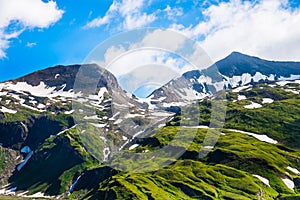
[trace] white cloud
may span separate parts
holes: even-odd
[[[156,18],[155,14],[151,14],[149,15],[146,13],[138,13],[136,14],[130,15],[126,15],[125,20],[123,23],[123,29],[127,30],[131,30],[133,29],[142,27],[149,24],[155,20]]]
[[[108,47],[99,46],[100,48],[93,51],[90,55],[85,62],[97,62],[101,66],[105,67],[110,65],[118,60],[122,59],[124,63],[128,63],[128,65],[135,66],[135,65],[152,64],[156,61],[157,62],[158,60],[160,64],[167,62],[167,58],[166,53],[171,55],[172,54],[176,55],[179,53],[177,51],[185,46],[186,37],[181,34],[170,30],[154,29],[147,29],[145,30],[141,29],[133,32],[131,34],[125,33],[125,35],[118,35],[117,40],[115,37],[114,40],[115,41],[123,40],[123,43],[108,42]],[[131,40],[134,35],[138,35],[142,38],[132,41]],[[108,48],[103,53],[104,48]],[[128,62],[124,60],[129,59]],[[122,70],[121,71],[116,74],[120,74]],[[168,61],[170,62],[170,58]]]
[[[187,70],[196,69],[180,58],[175,57],[171,54],[163,51],[146,49],[141,49],[136,51],[130,51],[118,57],[114,61],[107,69],[111,72],[117,77],[122,88],[128,92],[132,93],[142,86],[148,85],[155,86],[155,89],[162,86],[171,80],[175,78],[180,76],[184,71],[182,70]]]
[[[124,0],[120,3],[119,4],[119,10],[120,12],[123,16],[127,14],[132,13],[139,12],[142,7],[143,7],[145,2],[143,1],[145,0]]]
[[[184,72],[188,69],[191,70],[191,65],[194,65],[194,70],[196,67],[202,69],[210,66],[214,63],[210,60],[205,52],[197,42],[190,40],[185,36],[177,32],[174,32],[170,30],[166,30],[158,29],[146,35],[141,42],[136,44],[132,45],[132,49],[140,47],[138,46],[150,47],[154,47],[163,51],[173,53],[176,55],[180,55],[182,57],[179,59],[183,59],[191,63],[187,65],[184,68],[185,71],[182,68],[180,73]],[[166,59],[160,63],[166,63],[169,61],[175,59]],[[181,50],[185,51],[185,49],[189,49],[192,48],[191,52],[182,52]],[[174,66],[181,66],[183,65],[178,65],[178,61],[174,62]],[[167,56],[166,54],[162,54],[161,57]]]
[[[110,7],[109,8],[105,15],[106,16],[96,18],[91,21],[90,22],[86,24],[85,28],[88,28],[99,27],[103,25],[109,24],[111,20],[117,11],[118,6],[116,2],[114,1]],[[89,17],[91,16],[91,12],[90,11]]]
[[[178,71],[179,67],[178,68],[179,61],[170,57],[170,54],[162,51],[145,49],[139,49],[141,50],[134,51],[130,51],[117,57],[111,64],[108,68],[114,75],[118,77],[123,75],[135,69],[145,65],[155,64],[158,65],[167,65],[174,70]],[[107,52],[106,55],[110,55],[108,54],[112,52]]]
[[[106,44],[96,49],[86,58],[85,62],[90,63],[97,63],[101,66],[106,68],[118,78],[135,70],[146,65],[159,66],[163,66],[168,68],[178,74],[181,74],[187,71],[211,66],[213,64],[211,60],[207,59],[208,58],[198,44],[193,41],[189,40],[182,34],[170,30],[154,29],[150,29],[144,32],[143,30],[134,32],[131,34],[143,36],[139,40],[132,42],[128,39],[127,33],[119,35],[118,37],[123,37],[123,43],[112,43],[108,41],[109,48],[105,50]],[[114,41],[120,41],[120,38],[114,38]],[[149,72],[148,75],[152,75]],[[157,75],[155,70],[155,75]]]
[[[132,48],[136,48],[142,46],[151,47],[155,47],[163,49],[170,51],[175,51],[181,48],[184,44],[186,40],[186,38],[184,35],[168,30],[157,29],[152,32],[151,32],[146,35],[145,36],[142,41],[136,44],[132,45],[131,49]]]
[[[166,65],[159,65],[152,64],[148,65],[144,65],[137,67],[136,68],[121,76],[119,79],[123,89],[124,89],[128,92],[132,93],[142,86],[144,86],[146,90],[153,89],[153,87],[161,87],[161,86],[166,84],[168,81],[173,79],[179,76],[178,72]],[[159,74],[159,76],[156,75]]]
[[[104,66],[108,65],[124,53],[126,52],[125,48],[122,46],[121,46],[118,48],[114,46],[113,46],[109,48],[108,49],[105,53],[104,58],[104,63],[100,64]]]
[[[0,57],[1,58],[5,57],[6,55],[4,51],[4,50],[8,48],[8,41],[0,38]],[[0,32],[0,37],[1,37],[2,34]]]
[[[163,11],[166,13],[168,20],[177,20],[175,19],[183,15],[183,9],[179,7],[180,8],[172,8],[168,5]]]
[[[122,48],[112,47],[106,51],[105,56],[105,61],[92,60],[102,66],[106,67],[109,71],[113,73],[117,78],[146,65],[160,66],[164,66],[165,68],[169,68],[170,71],[174,71],[178,74],[182,74],[184,72],[188,69],[196,69],[183,59],[163,50],[155,49],[139,49],[130,51],[126,51]],[[153,73],[157,75],[156,72]],[[147,74],[150,75],[151,73]]]
[[[188,27],[178,24],[172,25],[172,28],[183,32],[186,35],[198,39],[206,52],[216,61],[224,57],[233,51],[239,51],[244,53],[261,57],[266,59],[277,60],[300,60],[300,8],[294,9],[289,8],[288,1],[284,0],[273,0],[251,1],[231,0],[228,2],[224,2],[217,5],[212,5],[202,12],[205,17],[205,21],[202,21],[196,25]]]
[[[17,38],[25,29],[30,28],[47,28],[58,21],[63,15],[64,11],[58,9],[56,2],[52,1],[44,2],[40,0],[21,0],[23,1],[15,0],[0,0],[0,58],[6,57],[5,51],[9,46],[9,40],[13,38]]]
[[[156,19],[156,13],[148,14],[142,10],[145,8],[145,1],[143,0],[124,0],[120,1],[118,0],[114,0],[112,4],[108,10],[103,17],[99,17],[94,19],[88,23],[86,24],[85,28],[101,27],[101,26],[110,24],[112,21],[115,22],[117,21],[119,23],[119,27],[117,28],[124,30],[130,30],[132,29],[141,27],[151,23],[152,22]]]
[[[102,18],[97,18],[93,20],[86,25],[87,28],[95,27],[99,27],[103,25],[108,24],[110,21],[110,19],[108,15],[106,15]]]
[[[37,43],[35,42],[27,42],[26,46],[30,48],[31,48],[37,45]]]

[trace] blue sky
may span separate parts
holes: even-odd
[[[100,43],[117,34],[138,28],[149,27],[167,28],[179,32],[187,37],[197,41],[214,61],[223,58],[234,50],[272,60],[287,60],[300,61],[300,16],[299,1],[295,0],[250,1],[230,0],[225,1],[211,0],[200,1],[184,0],[147,0],[83,0],[73,1],[59,0],[55,1],[37,0],[22,0],[22,6],[18,0],[0,0],[0,81],[16,78],[39,69],[61,64],[66,64],[82,63],[90,52]]]

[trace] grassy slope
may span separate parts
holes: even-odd
[[[266,135],[283,143],[288,146],[293,147],[300,148],[300,134],[299,136],[300,128],[299,124],[300,116],[300,96],[286,91],[279,87],[275,88],[266,87],[263,85],[258,85],[254,90],[240,92],[241,95],[247,95],[247,100],[238,101],[237,103],[229,102],[227,109],[227,114],[225,127],[238,129]],[[243,106],[249,104],[249,100],[259,103],[262,103],[262,98],[271,98],[275,100],[272,104],[264,104],[262,108],[256,109],[244,109]],[[232,98],[237,94],[230,93],[228,98]],[[296,88],[300,89],[299,84]]]
[[[247,100],[232,102],[238,94],[234,93],[228,93],[228,104],[226,128],[234,128],[259,133],[263,133],[283,143],[276,145],[261,142],[250,136],[223,130],[227,134],[221,136],[216,146],[205,159],[198,159],[198,153],[201,147],[206,131],[205,129],[199,129],[194,141],[187,151],[179,160],[168,166],[155,172],[139,174],[119,172],[121,173],[112,172],[103,166],[99,167],[97,162],[87,153],[81,143],[76,131],[72,130],[60,136],[47,139],[36,151],[35,155],[22,170],[26,172],[15,176],[11,179],[12,183],[32,193],[43,191],[49,194],[60,194],[66,192],[79,175],[85,170],[85,175],[69,198],[104,199],[255,199],[259,196],[266,199],[275,199],[276,197],[295,196],[300,194],[300,176],[292,173],[286,174],[288,165],[300,170],[300,155],[297,141],[299,130],[296,121],[300,118],[299,109],[299,97],[291,93],[287,93],[279,88],[273,88],[263,89],[257,88],[247,92],[241,93],[247,96]],[[151,151],[168,144],[177,132],[179,128],[171,125],[177,125],[181,117],[177,116],[167,127],[159,130],[155,136],[137,142],[143,144],[133,151],[140,152],[147,149]],[[275,102],[254,110],[244,109],[243,106],[249,104],[249,100],[259,103],[263,97],[274,98]],[[209,124],[210,102],[205,100],[199,106],[201,113],[200,124]],[[281,180],[284,176],[294,180],[296,187],[295,192],[287,188]],[[266,186],[251,174],[258,174],[270,180],[271,187]],[[66,118],[61,117],[62,123],[67,123]],[[153,163],[146,161],[144,167]],[[187,133],[194,130],[188,129]]]
[[[293,191],[289,190],[284,184],[279,177],[285,177],[286,168],[288,165],[293,166],[297,165],[296,159],[300,158],[294,151],[288,152],[281,150],[280,146],[276,146],[258,141],[250,136],[237,133],[228,132],[219,139],[217,146],[203,161],[196,157],[181,159],[169,166],[152,173],[135,174],[133,173],[119,173],[101,183],[99,189],[85,197],[89,199],[193,199],[256,199],[258,194],[267,199],[272,199],[280,195],[297,195]],[[206,130],[203,129],[198,131],[195,141],[189,150],[191,152],[198,152],[200,149]],[[177,130],[171,127],[167,127],[162,130],[164,137],[158,137],[159,141],[165,142],[166,135],[170,135],[169,139],[175,134]],[[269,179],[271,188],[266,186],[251,174],[257,174]],[[136,152],[146,149],[154,150],[153,144],[137,147]],[[290,178],[296,179],[297,175],[290,175]]]
[[[101,183],[97,192],[90,194],[87,198],[95,199],[99,198],[112,199],[187,199],[191,198],[198,199],[255,199],[259,198],[272,199],[278,198],[285,199],[293,199],[300,198],[300,176],[288,171],[286,166],[291,166],[300,169],[300,158],[298,136],[299,130],[297,121],[300,117],[299,105],[300,101],[299,95],[284,91],[282,88],[267,88],[263,85],[257,85],[254,89],[239,94],[247,96],[247,100],[233,102],[237,97],[237,93],[229,93],[227,114],[225,127],[238,129],[266,135],[281,142],[275,145],[262,142],[250,136],[225,130],[222,131],[227,134],[221,136],[216,146],[205,159],[200,160],[197,156],[201,146],[206,130],[201,130],[188,150],[180,159],[169,166],[156,172],[142,174],[120,173],[105,182]],[[154,150],[169,143],[179,128],[168,126],[159,131],[154,137],[138,141],[143,145],[137,148],[135,152],[141,152],[147,149]],[[199,107],[201,113],[200,124],[209,125],[210,101],[203,101]],[[264,104],[262,108],[250,110],[242,107],[248,104],[252,101],[261,103],[263,98],[271,98],[276,101],[271,104]],[[296,186],[295,192],[286,187],[280,178],[288,178],[294,181]],[[271,182],[269,188],[251,174],[256,174],[266,178]],[[181,116],[177,116],[169,125],[179,125]]]

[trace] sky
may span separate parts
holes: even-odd
[[[271,60],[290,61],[300,61],[300,2],[296,0],[257,0],[253,1],[241,0],[206,0],[202,1],[190,0],[82,0],[73,1],[59,0],[54,1],[40,0],[0,0],[0,81],[16,78],[34,71],[57,65],[78,64],[93,60],[89,57],[100,45],[125,32],[132,31],[142,28],[152,27],[171,30],[198,43],[214,63],[235,51]],[[137,52],[113,62],[126,66],[142,64],[148,64],[181,65],[180,70],[173,73],[181,73],[190,69],[189,65],[178,62],[175,54],[163,52],[158,53],[145,50],[141,53]],[[140,40],[135,42],[151,45],[163,43],[167,40],[173,42],[175,46],[180,44],[180,37],[164,37],[164,32],[155,31],[142,34]],[[114,55],[123,53],[135,47],[133,42],[127,49],[115,42],[113,46],[103,53],[103,58],[108,58]],[[126,79],[126,70],[120,70],[118,76]],[[148,59],[136,59],[146,55],[152,57]],[[95,60],[102,64],[106,63]]]

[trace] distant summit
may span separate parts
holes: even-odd
[[[173,105],[175,104],[170,102],[181,102],[184,100],[189,101],[195,99],[202,99],[213,94],[217,91],[224,89],[229,89],[248,84],[261,82],[281,80],[294,80],[300,78],[300,62],[281,62],[269,61],[256,57],[247,55],[237,52],[232,52],[231,54],[216,63],[210,67],[201,71],[199,70],[194,70],[186,72],[180,77],[171,81],[164,86],[154,91],[149,97],[154,101],[161,99],[163,99],[162,103],[165,105]]]
[[[269,61],[261,59],[257,57],[247,55],[237,52],[232,52],[229,56],[217,62],[216,61],[216,65],[221,74],[230,77],[239,76],[245,73],[249,73],[253,76],[255,73],[259,72],[264,75],[268,76],[272,74],[278,77],[282,76],[283,77],[288,77],[292,74],[295,75],[300,74],[300,62],[283,62]]]

